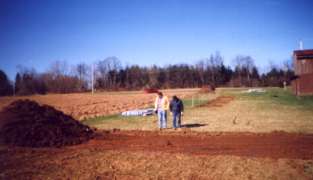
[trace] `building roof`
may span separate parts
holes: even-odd
[[[294,52],[294,56],[296,56],[297,60],[310,59],[312,59],[313,61],[313,49],[309,49],[305,50],[295,50]]]

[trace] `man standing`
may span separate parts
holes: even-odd
[[[155,109],[154,109],[158,116],[159,127],[161,131],[162,128],[166,128],[167,124],[167,111],[169,108],[169,101],[167,97],[163,95],[163,93],[162,92],[158,92],[158,94],[155,100]]]
[[[170,110],[173,116],[173,127],[174,129],[182,127],[181,126],[181,116],[183,115],[184,107],[183,103],[177,96],[173,96],[173,97],[170,104]]]

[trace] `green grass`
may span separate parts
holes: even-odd
[[[113,114],[115,115],[98,116],[98,117],[86,119],[81,122],[89,126],[95,126],[106,122],[115,121],[121,120],[121,121],[129,123],[138,123],[138,121],[143,121],[148,119],[152,116],[123,116],[119,114]]]
[[[100,117],[89,118],[82,121],[82,123],[90,126],[98,124],[103,122],[104,121],[109,121],[113,120],[120,119],[120,115],[118,114],[114,114],[116,115],[98,116]]]
[[[207,103],[208,101],[208,99],[199,99],[195,98],[194,100],[190,99],[184,99],[183,101],[184,107],[188,109],[189,108],[191,108],[199,106]]]
[[[254,100],[259,100],[270,101],[268,102],[284,105],[298,107],[298,108],[313,109],[313,96],[306,96],[298,97],[292,94],[291,90],[289,89],[285,90],[281,88],[266,88],[266,92],[264,93],[259,93],[255,92],[251,93],[246,93],[236,94],[237,97],[239,97]]]

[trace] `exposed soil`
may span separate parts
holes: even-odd
[[[215,86],[211,85],[205,85],[204,87],[203,85],[199,91],[199,93],[214,93],[215,91]]]
[[[15,146],[0,143],[0,179],[313,179],[313,134],[286,133],[278,131],[270,133],[237,133],[242,131],[257,132],[270,132],[277,129],[292,132],[304,132],[299,130],[307,129],[306,133],[312,133],[310,121],[312,117],[311,111],[305,112],[288,114],[290,110],[278,109],[264,115],[262,111],[255,111],[254,104],[248,105],[240,102],[229,96],[223,96],[211,101],[202,108],[193,108],[199,112],[192,114],[185,113],[184,120],[185,125],[183,129],[175,131],[170,129],[163,131],[122,131],[118,130],[98,132],[93,139],[80,144],[58,148],[34,148]],[[121,111],[125,109],[150,105],[155,95],[144,94],[100,95],[71,94],[71,95],[58,95],[36,96],[26,97],[35,100],[42,104],[51,104],[57,109],[63,111],[67,114],[73,114],[77,117],[91,116]],[[37,137],[49,136],[48,132],[53,128],[49,127],[39,128],[41,135],[35,134],[31,139],[31,143],[38,141]],[[8,114],[0,114],[0,127],[7,123]],[[19,137],[23,136],[24,127],[20,126],[18,132]],[[30,106],[25,106],[23,113],[32,112]],[[130,121],[138,129],[143,129],[141,124],[135,124],[135,121]],[[23,117],[38,117],[37,112]],[[8,102],[0,98],[1,103],[13,102],[11,97]],[[120,128],[126,124],[119,126],[113,123],[112,128]],[[211,131],[237,131],[235,132],[220,133]],[[212,132],[198,132],[197,129],[204,130]],[[139,123],[150,123],[148,119]],[[15,113],[20,113],[21,109],[17,108]],[[5,106],[0,103],[0,110]],[[68,136],[67,132],[60,137]],[[151,120],[151,126],[156,126]],[[21,142],[26,139],[18,138]],[[303,116],[300,122],[299,115]],[[41,127],[40,123],[34,123]],[[5,137],[1,133],[0,137]],[[187,118],[191,116],[195,118]]]
[[[172,132],[135,131],[123,131],[115,130],[113,131],[107,131],[99,135],[93,140],[85,144],[79,145],[79,147],[74,146],[73,148],[94,148],[106,150],[146,151],[156,151],[172,153],[184,153],[196,155],[230,155],[254,157],[283,158],[308,159],[313,159],[313,134],[295,134],[282,132],[264,133],[199,133],[190,131]]]
[[[66,145],[72,145],[81,143],[86,141],[93,137],[93,130],[77,121],[70,116],[66,115],[62,112],[57,110],[50,106],[45,105],[41,106],[36,102],[28,100],[17,100],[4,109],[0,114],[0,139],[6,143],[20,146],[37,147],[58,147]]]
[[[227,104],[234,100],[234,97],[232,96],[221,96],[217,97],[217,98],[210,101],[206,104],[201,105],[200,107],[222,107]]]
[[[20,99],[27,99],[35,101],[40,104],[44,104],[52,106],[57,109],[73,117],[78,120],[83,120],[89,118],[108,115],[117,114],[129,110],[150,107],[153,103],[155,99],[156,94],[148,94],[143,91],[127,91],[123,92],[101,92],[93,94],[89,93],[56,94],[40,95],[27,96],[5,97],[0,97],[0,110],[1,110],[14,101]],[[172,95],[176,95],[181,98],[186,98],[193,94],[197,93],[198,89],[175,89],[171,90],[161,90],[166,96],[171,97]]]
[[[239,179],[313,179],[313,135],[297,134],[278,132],[264,134],[250,133],[203,133],[179,131],[180,132],[168,131],[157,132],[153,131],[124,131],[114,130],[101,132],[93,139],[83,144],[58,148],[30,148],[0,145],[0,167],[1,171],[0,178],[5,179]]]

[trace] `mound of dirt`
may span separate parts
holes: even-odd
[[[208,85],[202,86],[200,90],[198,91],[201,93],[211,93],[215,92],[215,86],[214,86],[210,84]]]
[[[1,138],[4,143],[21,146],[34,147],[59,147],[69,145],[79,144],[88,140],[93,137],[94,133],[91,128],[77,121],[70,116],[65,114],[62,112],[57,110],[50,106],[44,105],[40,105],[34,101],[26,100],[17,100],[5,108],[3,110],[0,114],[0,132]]]
[[[160,91],[158,89],[154,88],[145,88],[143,91],[148,94],[154,93],[158,93]]]

